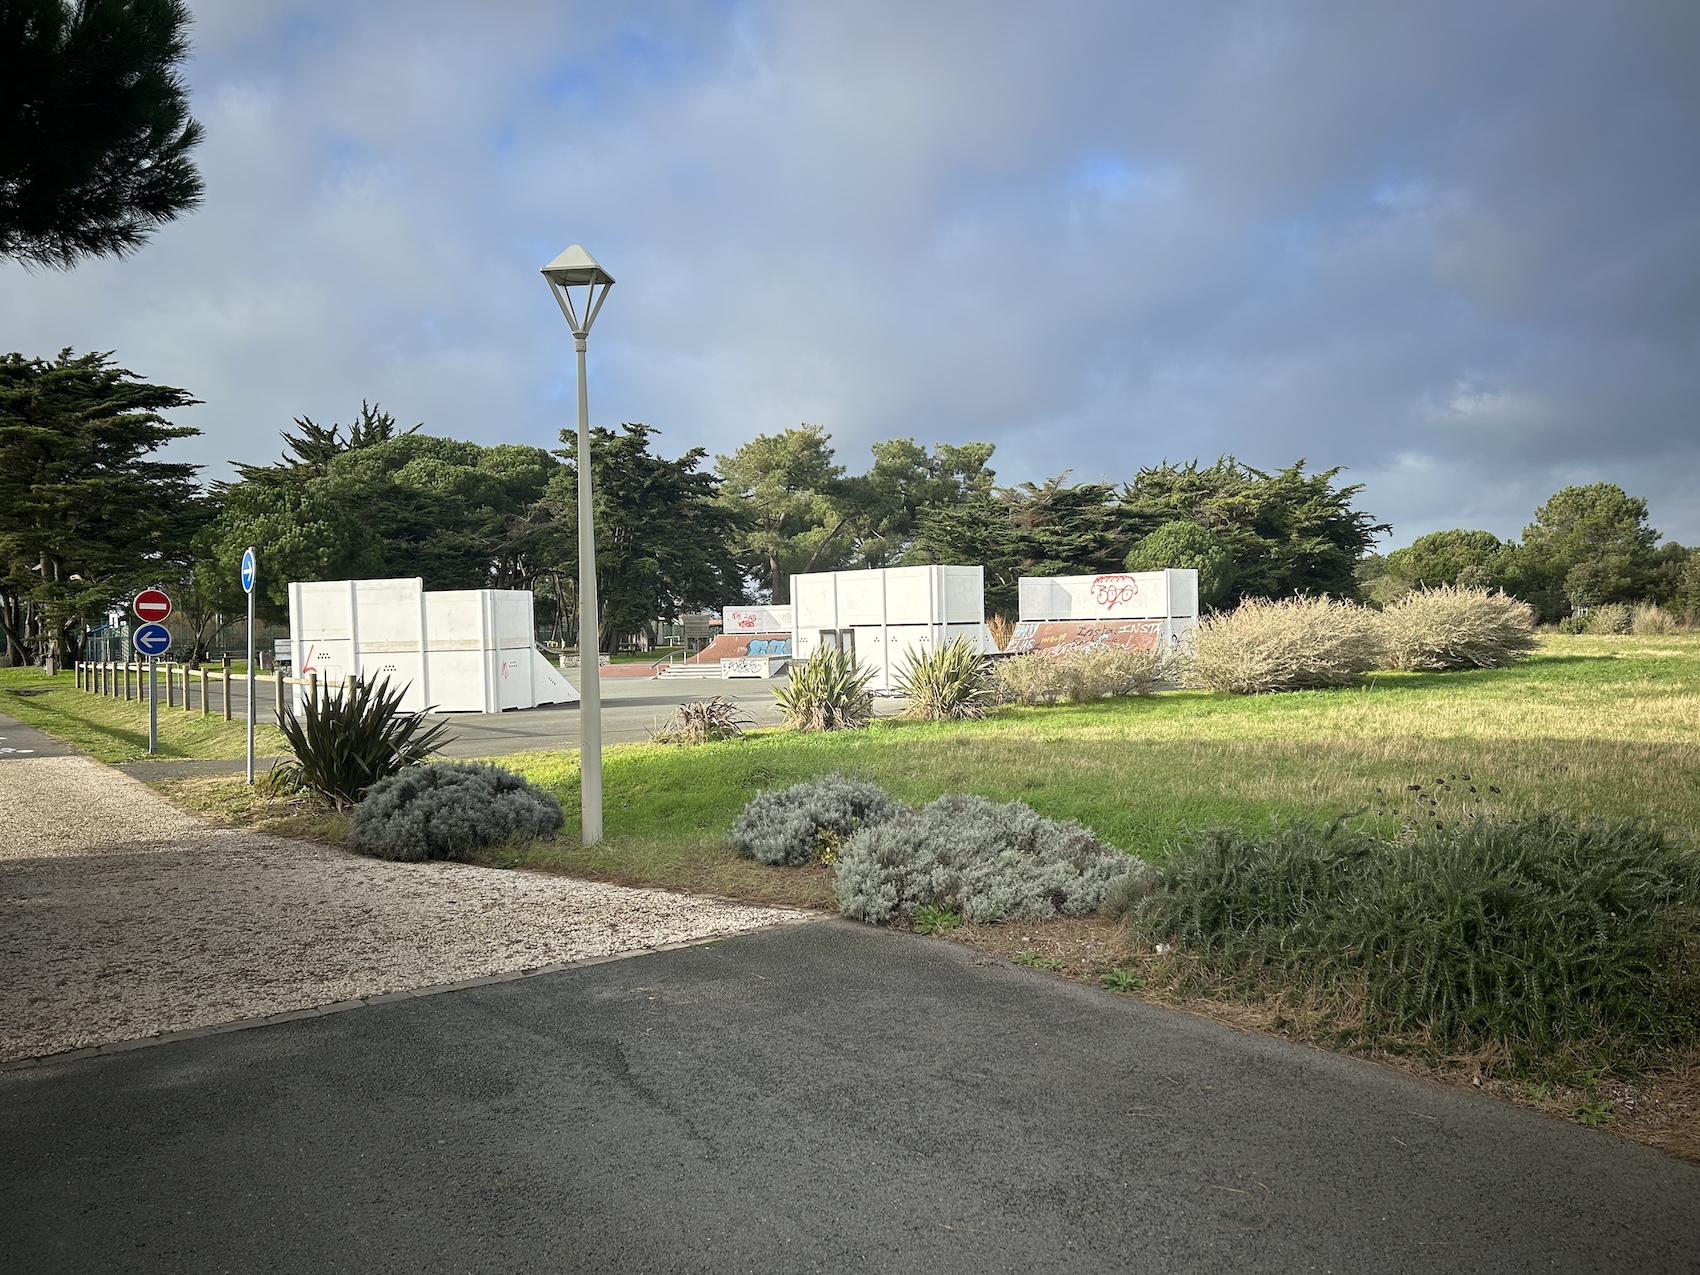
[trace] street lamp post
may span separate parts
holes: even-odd
[[[614,280],[580,245],[573,245],[541,270],[573,332],[577,357],[578,385],[577,455],[579,583],[579,649],[580,659],[582,844],[599,843],[603,832],[600,691],[599,611],[597,598],[586,371],[586,345],[588,333]],[[575,288],[583,288],[583,297],[574,297]]]

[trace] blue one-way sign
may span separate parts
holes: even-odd
[[[255,584],[256,569],[255,550],[251,547],[245,551],[241,561],[240,576],[241,584],[245,592],[251,595]]]
[[[163,654],[169,650],[171,643],[171,633],[163,624],[149,623],[140,626],[134,631],[133,642],[136,650],[143,655],[152,657]]]

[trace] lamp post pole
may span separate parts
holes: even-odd
[[[590,456],[586,357],[587,333],[574,332],[578,375],[577,460],[579,587],[579,631],[581,718],[581,783],[582,841],[586,846],[601,841],[603,829],[600,700],[600,629],[595,560],[593,495]]]
[[[577,459],[579,585],[578,592],[579,616],[582,843],[588,846],[601,841],[603,832],[602,769],[600,707],[599,609],[597,596],[586,355],[588,333],[614,280],[580,245],[573,245],[542,270],[573,332],[578,372]],[[573,295],[572,288],[585,287],[582,301]]]

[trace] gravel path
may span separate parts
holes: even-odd
[[[0,1062],[570,961],[734,933],[807,918],[807,914],[527,873],[445,864],[394,864],[304,843],[213,827],[180,811],[142,785],[86,758],[7,757],[0,766]]]

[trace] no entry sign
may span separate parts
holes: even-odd
[[[133,603],[133,611],[139,619],[149,623],[159,623],[168,618],[173,609],[171,600],[163,591],[156,589],[147,589],[137,595]]]

